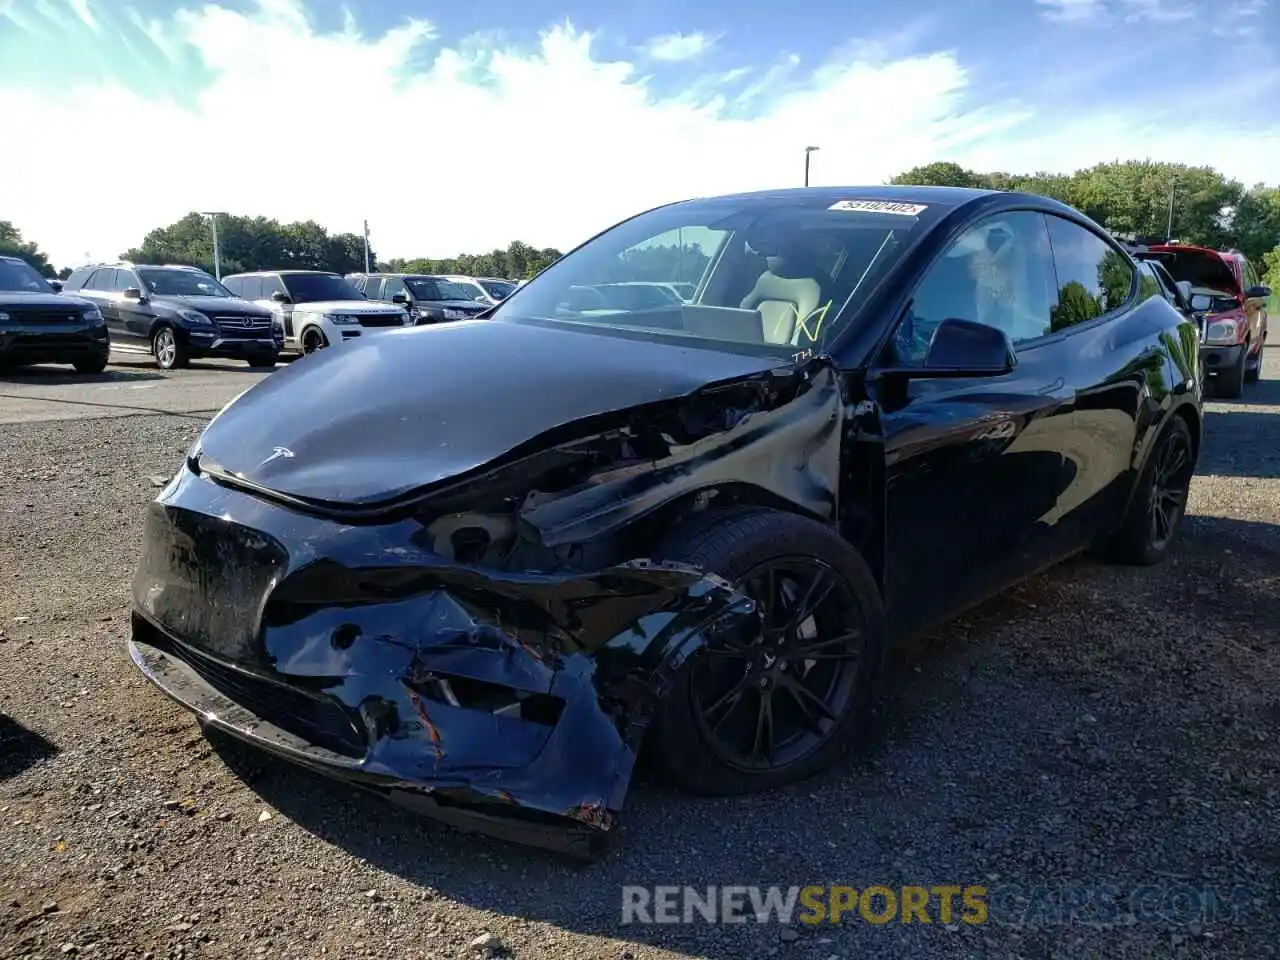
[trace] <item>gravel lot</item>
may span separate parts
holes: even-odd
[[[458,957],[478,955],[472,941],[490,931],[512,956],[569,958],[714,957],[1273,957],[1280,955],[1280,494],[1280,351],[1271,350],[1264,379],[1239,403],[1210,403],[1205,450],[1178,554],[1156,570],[1118,569],[1079,559],[1030,582],[894,656],[886,721],[870,760],[783,793],[736,801],[689,800],[647,780],[635,786],[613,854],[589,868],[498,842],[462,836],[326,781],[203,737],[191,717],[153,691],[134,671],[125,651],[128,592],[143,511],[211,411],[258,378],[241,364],[161,374],[144,366],[114,366],[93,386],[51,372],[0,379],[0,957]],[[1123,897],[1147,884],[1165,919],[1111,926],[1079,922],[1018,926],[1009,923],[1012,901],[986,926],[852,923],[814,929],[771,924],[619,926],[621,885],[987,884],[990,889],[1113,885]],[[1174,888],[1239,885],[1252,897],[1233,918],[1202,918]]]

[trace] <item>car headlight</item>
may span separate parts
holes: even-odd
[[[358,324],[359,320],[357,316],[344,314],[326,314],[324,318],[337,325],[351,325]]]
[[[1213,321],[1207,326],[1205,338],[1208,343],[1233,344],[1238,341],[1240,334],[1240,326],[1239,321],[1232,319]]]
[[[443,317],[447,320],[460,320],[465,319],[469,316],[466,312],[455,309],[445,308],[443,311]]]
[[[5,322],[10,320],[11,318],[9,314],[5,312],[0,312],[0,322]]]
[[[199,311],[188,309],[181,309],[176,312],[180,318],[194,325],[211,325],[210,319],[205,315]]]
[[[94,322],[99,322],[103,320],[103,316],[99,308],[94,307],[84,310],[82,316],[85,321]]]

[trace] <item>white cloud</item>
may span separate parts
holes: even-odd
[[[1105,12],[1102,0],[1036,0],[1037,5],[1044,8],[1042,12],[1046,19],[1067,22],[1085,22],[1100,18]]]
[[[432,24],[412,20],[383,35],[362,34],[351,17],[340,32],[317,34],[295,0],[265,0],[251,16],[210,4],[159,20],[119,17],[154,78],[187,76],[194,57],[208,74],[199,91],[181,90],[173,79],[144,97],[122,84],[95,82],[62,91],[0,79],[0,113],[9,129],[23,129],[22,150],[0,150],[0,184],[7,185],[1,212],[61,263],[116,255],[154,228],[196,209],[319,221],[331,230],[358,232],[365,217],[380,256],[445,256],[488,249],[516,240],[566,248],[639,209],[686,197],[800,184],[806,144],[820,145],[812,166],[813,184],[880,182],[911,165],[941,159],[1003,170],[1069,169],[1119,157],[1151,157],[1214,165],[1248,182],[1273,178],[1280,133],[1255,127],[1234,138],[1213,104],[1180,108],[1177,119],[1085,113],[1063,122],[1029,103],[977,103],[969,71],[954,53],[867,56],[853,50],[813,67],[790,55],[745,76],[722,65],[681,92],[663,93],[630,62],[601,59],[590,35],[563,24],[546,31],[534,50],[497,40],[445,45]],[[103,33],[119,27],[94,6]],[[1214,137],[1186,137],[1186,129],[1214,128]]]
[[[674,33],[654,38],[645,47],[649,56],[657,60],[668,62],[680,62],[694,59],[710,49],[715,44],[715,39],[703,33]]]

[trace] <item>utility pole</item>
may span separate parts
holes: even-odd
[[[805,151],[804,183],[805,187],[809,187],[810,173],[810,154],[821,149],[817,146],[806,146]]]
[[[1176,184],[1176,177],[1171,182],[1169,199],[1169,203],[1166,240],[1172,241],[1173,237],[1172,227],[1173,225],[1174,203]]]
[[[221,277],[220,272],[220,255],[217,222],[217,218],[226,213],[218,211],[219,212],[205,212],[201,214],[210,218],[212,234],[213,254],[215,277],[220,281]]]
[[[371,272],[370,267],[369,238],[369,231],[367,218],[363,221],[364,235],[364,266],[366,274]]]

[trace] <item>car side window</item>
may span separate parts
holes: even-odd
[[[398,294],[408,296],[408,290],[403,280],[399,278],[389,278],[385,280],[381,298],[388,301],[394,296]]]
[[[914,292],[909,311],[895,334],[894,350],[898,364],[923,365],[934,332],[943,320],[958,319],[981,323],[1002,330],[1014,345],[1044,336],[1050,329],[1056,286],[1051,249],[1043,215],[1033,211],[1015,211],[991,216],[965,230],[931,266]]]
[[[1058,306],[1053,319],[1052,328],[1054,332],[1090,321],[1122,306],[1128,301],[1134,284],[1134,268],[1123,254],[1093,231],[1061,217],[1046,215],[1058,280]]]
[[[286,296],[290,296],[287,286],[282,278],[277,275],[270,275],[263,278],[261,294],[260,299],[269,299],[277,292]]]
[[[381,289],[383,285],[383,278],[377,277],[367,277],[362,292],[370,299],[381,299]]]
[[[222,279],[222,283],[234,296],[241,297],[243,288],[240,278],[234,277],[228,277]]]
[[[101,268],[93,272],[85,284],[85,289],[105,292],[113,289],[115,270],[114,268]]]
[[[122,292],[127,289],[134,287],[141,289],[139,282],[131,270],[123,269],[117,269],[112,289],[116,292]]]
[[[1139,300],[1144,301],[1152,297],[1168,298],[1154,268],[1149,263],[1143,262],[1139,264]]]

